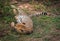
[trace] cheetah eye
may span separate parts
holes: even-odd
[[[23,30],[20,31],[23,32]]]
[[[23,23],[24,25],[26,24],[24,23]]]

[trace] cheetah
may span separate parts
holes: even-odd
[[[29,34],[33,32],[33,22],[31,18],[33,16],[36,16],[42,14],[40,13],[34,14],[32,15],[32,14],[28,16],[23,10],[13,5],[10,6],[13,8],[13,12],[15,13],[15,18],[17,22],[18,23],[12,22],[11,23],[11,28],[12,26],[15,30],[16,29],[17,32],[24,34]]]
[[[22,10],[18,8],[17,11],[18,9],[18,14],[16,14],[15,18],[17,22],[16,25],[14,21],[13,23],[12,21],[11,26],[12,27],[15,29],[16,29],[17,32],[25,34],[28,34],[33,32],[33,23],[30,17],[28,16],[24,13],[25,14],[21,13],[24,12]],[[13,5],[12,7],[15,9],[15,7]]]

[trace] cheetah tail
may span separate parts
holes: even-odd
[[[37,16],[37,17],[43,14],[41,13],[43,12],[38,12],[40,13],[30,14],[29,17],[32,17]]]
[[[37,16],[37,17],[41,15],[47,15],[47,12],[36,12],[38,13],[30,14],[29,17]]]

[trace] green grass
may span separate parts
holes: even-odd
[[[59,35],[60,37],[60,15],[56,15],[55,17],[51,16],[44,15],[40,15],[39,17],[34,16],[36,17],[32,17],[33,22],[34,26],[34,29],[32,34],[28,35],[22,35],[18,33],[13,29],[9,26],[11,25],[7,23],[10,22],[14,21],[13,17],[12,19],[13,16],[7,16],[6,18],[6,16],[2,18],[0,18],[0,30],[5,29],[9,31],[8,33],[9,34],[2,37],[0,37],[0,41],[48,41],[53,40],[54,37],[54,36],[58,38],[57,36]],[[59,6],[58,8],[56,8],[50,9],[49,7],[50,13],[51,11],[54,15],[56,11],[54,10],[56,9],[59,13],[60,11]],[[45,11],[45,8],[47,10],[43,4],[41,7],[38,5],[36,5],[35,8],[38,9],[42,9],[42,11]],[[53,38],[51,38],[52,36]],[[57,39],[55,40],[57,41]],[[57,31],[58,31],[58,32],[57,33]],[[60,40],[59,39],[59,41],[60,41]]]
[[[54,30],[53,32],[54,28],[57,28],[55,27],[60,28],[60,23],[59,25],[60,20],[60,16],[53,17],[55,18],[48,16],[46,16],[42,15],[44,16],[34,17],[32,18],[34,25],[34,32],[32,34],[28,35],[23,35],[17,34],[15,30],[11,31],[12,30],[8,30],[10,31],[10,35],[7,35],[1,38],[1,41],[9,41],[7,40],[12,41],[19,41],[19,39],[23,41],[24,41],[25,37],[26,39],[25,41],[27,40],[27,38],[43,38],[47,35],[48,35],[54,32]],[[6,26],[6,23],[5,25],[1,25],[0,23],[0,27],[7,26],[5,27],[9,28],[9,25]],[[46,41],[48,41],[48,39],[43,40]],[[20,37],[15,37],[18,36]],[[55,25],[57,26],[54,26]],[[52,31],[52,29],[53,29],[53,30]],[[57,32],[56,31],[56,33],[57,33]],[[24,38],[24,39],[23,40],[23,38]],[[30,40],[29,39],[29,41],[30,41]]]

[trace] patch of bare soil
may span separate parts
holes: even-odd
[[[55,30],[55,32],[54,32],[49,35],[47,35],[44,39],[46,38],[47,39],[50,41],[60,41],[60,31],[59,30]]]
[[[54,34],[50,39],[50,41],[60,41],[60,34]]]
[[[20,39],[20,41],[42,41],[42,38],[23,38],[23,39]],[[23,40],[24,39],[24,40]]]

